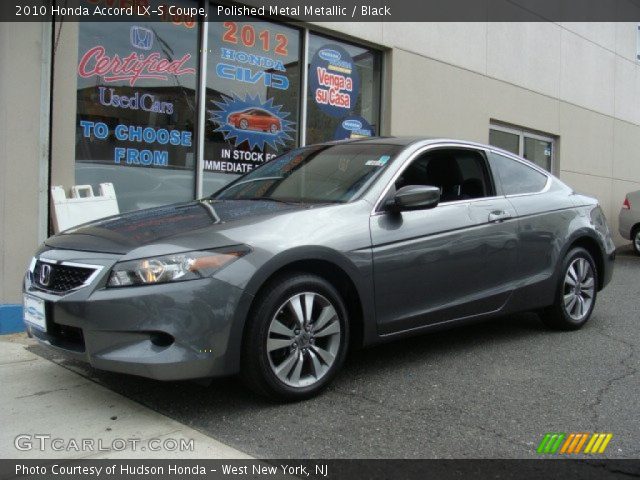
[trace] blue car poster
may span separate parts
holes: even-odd
[[[282,105],[273,105],[273,99],[262,101],[259,96],[253,96],[246,94],[243,98],[235,94],[231,97],[224,97],[222,102],[213,102],[217,108],[210,111],[210,120],[218,126],[214,131],[224,134],[224,139],[238,146],[246,141],[250,149],[258,148],[263,151],[267,144],[275,150],[284,145],[287,140],[293,140],[291,134],[295,133],[293,122],[286,119],[290,113],[281,111]]]

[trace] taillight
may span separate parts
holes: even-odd
[[[630,201],[629,201],[628,197],[626,197],[623,203],[622,208],[625,209],[630,209],[631,207]]]

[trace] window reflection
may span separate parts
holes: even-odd
[[[77,77],[76,158],[76,184],[113,183],[121,212],[192,199],[194,195],[195,173],[196,86],[198,58],[198,25],[168,22],[84,22],[79,25]],[[184,5],[196,3],[185,0]]]

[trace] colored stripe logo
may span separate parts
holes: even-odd
[[[544,435],[537,449],[537,454],[603,454],[607,447],[613,436],[611,433],[556,433],[552,432]]]

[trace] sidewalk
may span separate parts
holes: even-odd
[[[198,458],[221,459],[250,457],[197,431],[107,389],[83,377],[32,353],[25,348],[33,342],[23,334],[0,336],[0,400],[2,407],[0,437],[0,458],[157,458]],[[23,446],[30,444],[34,447],[23,452],[14,446],[18,435],[25,435],[21,441]],[[46,450],[40,451],[40,440],[33,435],[48,435]],[[84,438],[94,442],[93,449],[81,447]],[[53,439],[58,439],[54,450],[51,445]],[[181,439],[186,447],[180,452]]]

